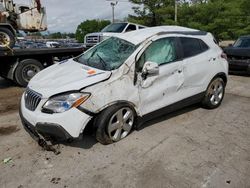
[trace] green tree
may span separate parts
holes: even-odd
[[[178,25],[189,27],[202,30],[211,32],[219,39],[235,39],[241,35],[250,34],[250,1],[248,0],[181,0],[176,0],[178,3]],[[130,0],[135,6],[133,7],[135,15],[129,15],[128,20],[132,22],[143,24],[148,26],[165,25],[171,25],[176,24],[174,21],[174,8],[175,0]]]
[[[173,24],[174,16],[174,4],[175,4],[174,0],[129,0],[136,5],[133,8],[135,15],[129,15],[128,21],[132,22],[137,23],[144,25],[151,26],[156,26],[164,24]]]
[[[250,25],[249,15],[248,10],[244,12],[244,8],[250,5],[250,0],[211,0],[206,3],[200,3],[189,5],[181,5],[179,13],[179,23],[180,25],[198,29],[208,31],[212,33],[219,39],[236,39],[241,35],[245,35],[250,33],[250,29],[249,25]]]
[[[84,42],[84,38],[86,34],[100,31],[105,27],[110,24],[110,21],[106,20],[87,20],[83,22],[79,25],[78,26],[76,32],[76,39],[80,42]]]

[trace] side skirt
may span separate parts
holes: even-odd
[[[205,92],[201,92],[203,93],[200,93],[191,97],[187,98],[175,103],[160,109],[142,116],[143,117],[138,117],[137,122],[135,128],[136,130],[140,130],[140,127],[142,127],[142,124],[148,121],[153,119],[170,113],[183,108],[191,105],[194,104],[198,103],[202,101],[205,95]]]

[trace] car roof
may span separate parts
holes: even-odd
[[[138,30],[125,33],[118,36],[120,38],[128,41],[129,42],[135,44],[133,45],[137,45],[146,40],[156,35],[165,34],[175,34],[196,35],[205,35],[208,33],[194,29],[178,26],[159,26],[155,27],[150,27]]]

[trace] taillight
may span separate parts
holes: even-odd
[[[228,59],[226,54],[224,53],[222,53],[221,56],[222,59],[223,57],[226,61]]]

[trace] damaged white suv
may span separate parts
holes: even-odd
[[[132,129],[155,116],[160,116],[166,113],[191,104],[201,102],[204,107],[212,109],[218,107],[223,100],[228,74],[228,63],[224,54],[210,33],[177,26],[160,26],[131,32],[115,37],[106,40],[77,57],[54,65],[37,74],[30,82],[21,100],[20,115],[25,129],[37,140],[43,139],[48,140],[65,140],[79,137],[86,127],[91,126],[95,127],[97,140],[104,145],[119,141],[129,135]]]

